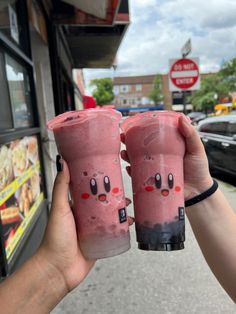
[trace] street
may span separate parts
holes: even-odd
[[[54,314],[73,314],[77,313],[84,314],[141,314],[143,313],[152,314],[220,314],[224,313],[231,314],[235,313],[235,305],[220,286],[208,267],[203,257],[191,230],[188,220],[186,218],[186,236],[185,249],[181,251],[169,252],[146,252],[137,249],[135,238],[134,226],[131,227],[132,248],[127,252],[119,256],[101,260],[97,262],[94,268],[82,284],[68,295],[52,312]],[[220,187],[236,212],[236,187],[219,181]],[[127,196],[132,197],[130,180],[125,170],[126,163],[122,161],[122,168]],[[132,204],[128,211],[131,216],[133,213]]]

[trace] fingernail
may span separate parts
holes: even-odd
[[[56,160],[56,164],[57,172],[59,172],[63,171],[63,160],[61,155],[57,155]]]
[[[132,202],[129,198],[126,198],[127,206],[129,206]]]
[[[184,121],[189,124],[191,124],[191,120],[188,116],[184,116]]]

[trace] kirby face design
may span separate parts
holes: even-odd
[[[89,184],[88,193],[87,191],[82,193],[80,197],[84,200],[87,200],[91,198],[91,197],[95,197],[97,201],[103,202],[107,202],[109,197],[110,193],[114,196],[118,196],[120,195],[122,191],[118,186],[114,186],[114,188],[111,184],[111,182],[109,177],[105,175],[105,176],[98,178],[93,177],[89,180]]]
[[[145,186],[145,191],[149,192],[153,192],[156,189],[160,190],[162,196],[164,197],[168,197],[168,196],[172,191],[176,192],[180,192],[181,191],[181,187],[179,185],[175,185],[174,175],[171,173],[166,174],[168,175],[161,175],[160,173],[156,173],[154,176],[154,177],[149,178]]]

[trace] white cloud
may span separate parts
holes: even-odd
[[[155,6],[157,2],[156,0],[134,0],[132,1],[136,3],[134,4],[136,7],[137,8],[143,8],[145,9],[146,7]]]
[[[192,52],[189,57],[200,57],[200,70],[203,72],[212,72],[217,71],[224,60],[228,60],[236,56],[236,20],[235,16],[236,8],[236,0],[130,0],[130,4],[131,18],[132,22],[118,52],[118,66],[115,75],[113,70],[85,70],[86,83],[92,78],[117,75],[118,76],[163,73],[168,73],[169,59],[181,57],[181,48],[190,37],[192,41]]]

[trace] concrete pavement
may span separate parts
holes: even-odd
[[[217,281],[209,269],[203,257],[191,230],[188,220],[186,218],[186,236],[185,249],[181,251],[171,252],[146,252],[137,249],[135,238],[134,227],[131,227],[132,248],[127,252],[119,256],[101,260],[97,262],[94,268],[82,284],[72,292],[53,310],[53,314],[140,314],[221,314],[223,313],[232,314],[236,312],[236,306],[226,294]],[[236,187],[220,182],[221,188],[236,212]],[[131,190],[130,179],[125,172],[125,162],[121,161],[124,174],[127,196],[131,198],[132,194]],[[133,214],[133,209],[131,205],[129,209],[129,214]]]

